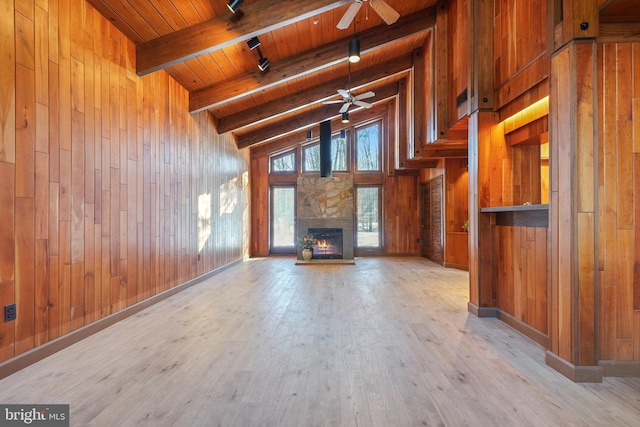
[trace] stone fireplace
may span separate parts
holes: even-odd
[[[323,233],[315,238],[321,243],[330,243],[333,247],[324,246],[314,247],[314,259],[337,259],[354,260],[354,230],[353,225],[354,199],[353,179],[346,178],[299,177],[297,181],[297,235]],[[341,230],[340,239],[336,236],[337,230]],[[330,242],[320,242],[326,238],[330,237]],[[297,258],[301,259],[300,251]]]

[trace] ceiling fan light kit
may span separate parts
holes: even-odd
[[[349,113],[347,112],[343,112],[342,115],[342,123],[349,123]]]

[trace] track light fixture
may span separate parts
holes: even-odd
[[[266,57],[262,57],[261,55],[259,62],[258,67],[260,70],[260,71],[265,72],[268,68],[270,64],[270,62]]]
[[[348,112],[344,112],[343,114],[342,112],[342,123],[349,123],[349,114]]]
[[[253,50],[257,48],[261,45],[261,43],[257,36],[249,40],[247,43],[250,50]]]
[[[230,0],[227,6],[232,13],[236,14],[240,8],[243,2],[243,0]]]
[[[258,68],[264,73],[268,68],[270,63],[268,59],[264,57],[260,49],[261,43],[258,37],[256,36],[247,41],[247,44],[250,50],[257,50],[259,57]]]

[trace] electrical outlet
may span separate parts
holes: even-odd
[[[17,313],[16,304],[8,304],[10,305],[5,305],[4,310],[4,321],[7,322],[15,320],[17,316]]]

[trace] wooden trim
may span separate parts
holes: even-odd
[[[122,310],[52,341],[0,364],[0,379],[4,378],[86,338],[135,314],[165,299],[189,288],[245,260],[239,259],[186,282]]]
[[[594,383],[602,383],[604,370],[599,366],[576,366],[550,351],[547,350],[545,360],[546,364],[572,381],[579,383],[593,382]]]
[[[604,372],[604,376],[609,377],[627,377],[640,378],[640,361],[622,361],[608,360],[602,361],[597,362]]]
[[[469,266],[460,264],[444,262],[444,267],[449,268],[451,268],[465,271],[469,271]]]
[[[549,336],[541,332],[506,312],[497,308],[497,318],[505,323],[517,331],[541,345],[546,349],[548,349],[550,344]]]
[[[489,318],[491,317],[496,318],[498,309],[494,307],[480,307],[476,305],[471,302],[468,302],[468,306],[467,308],[470,313],[480,318]]]

